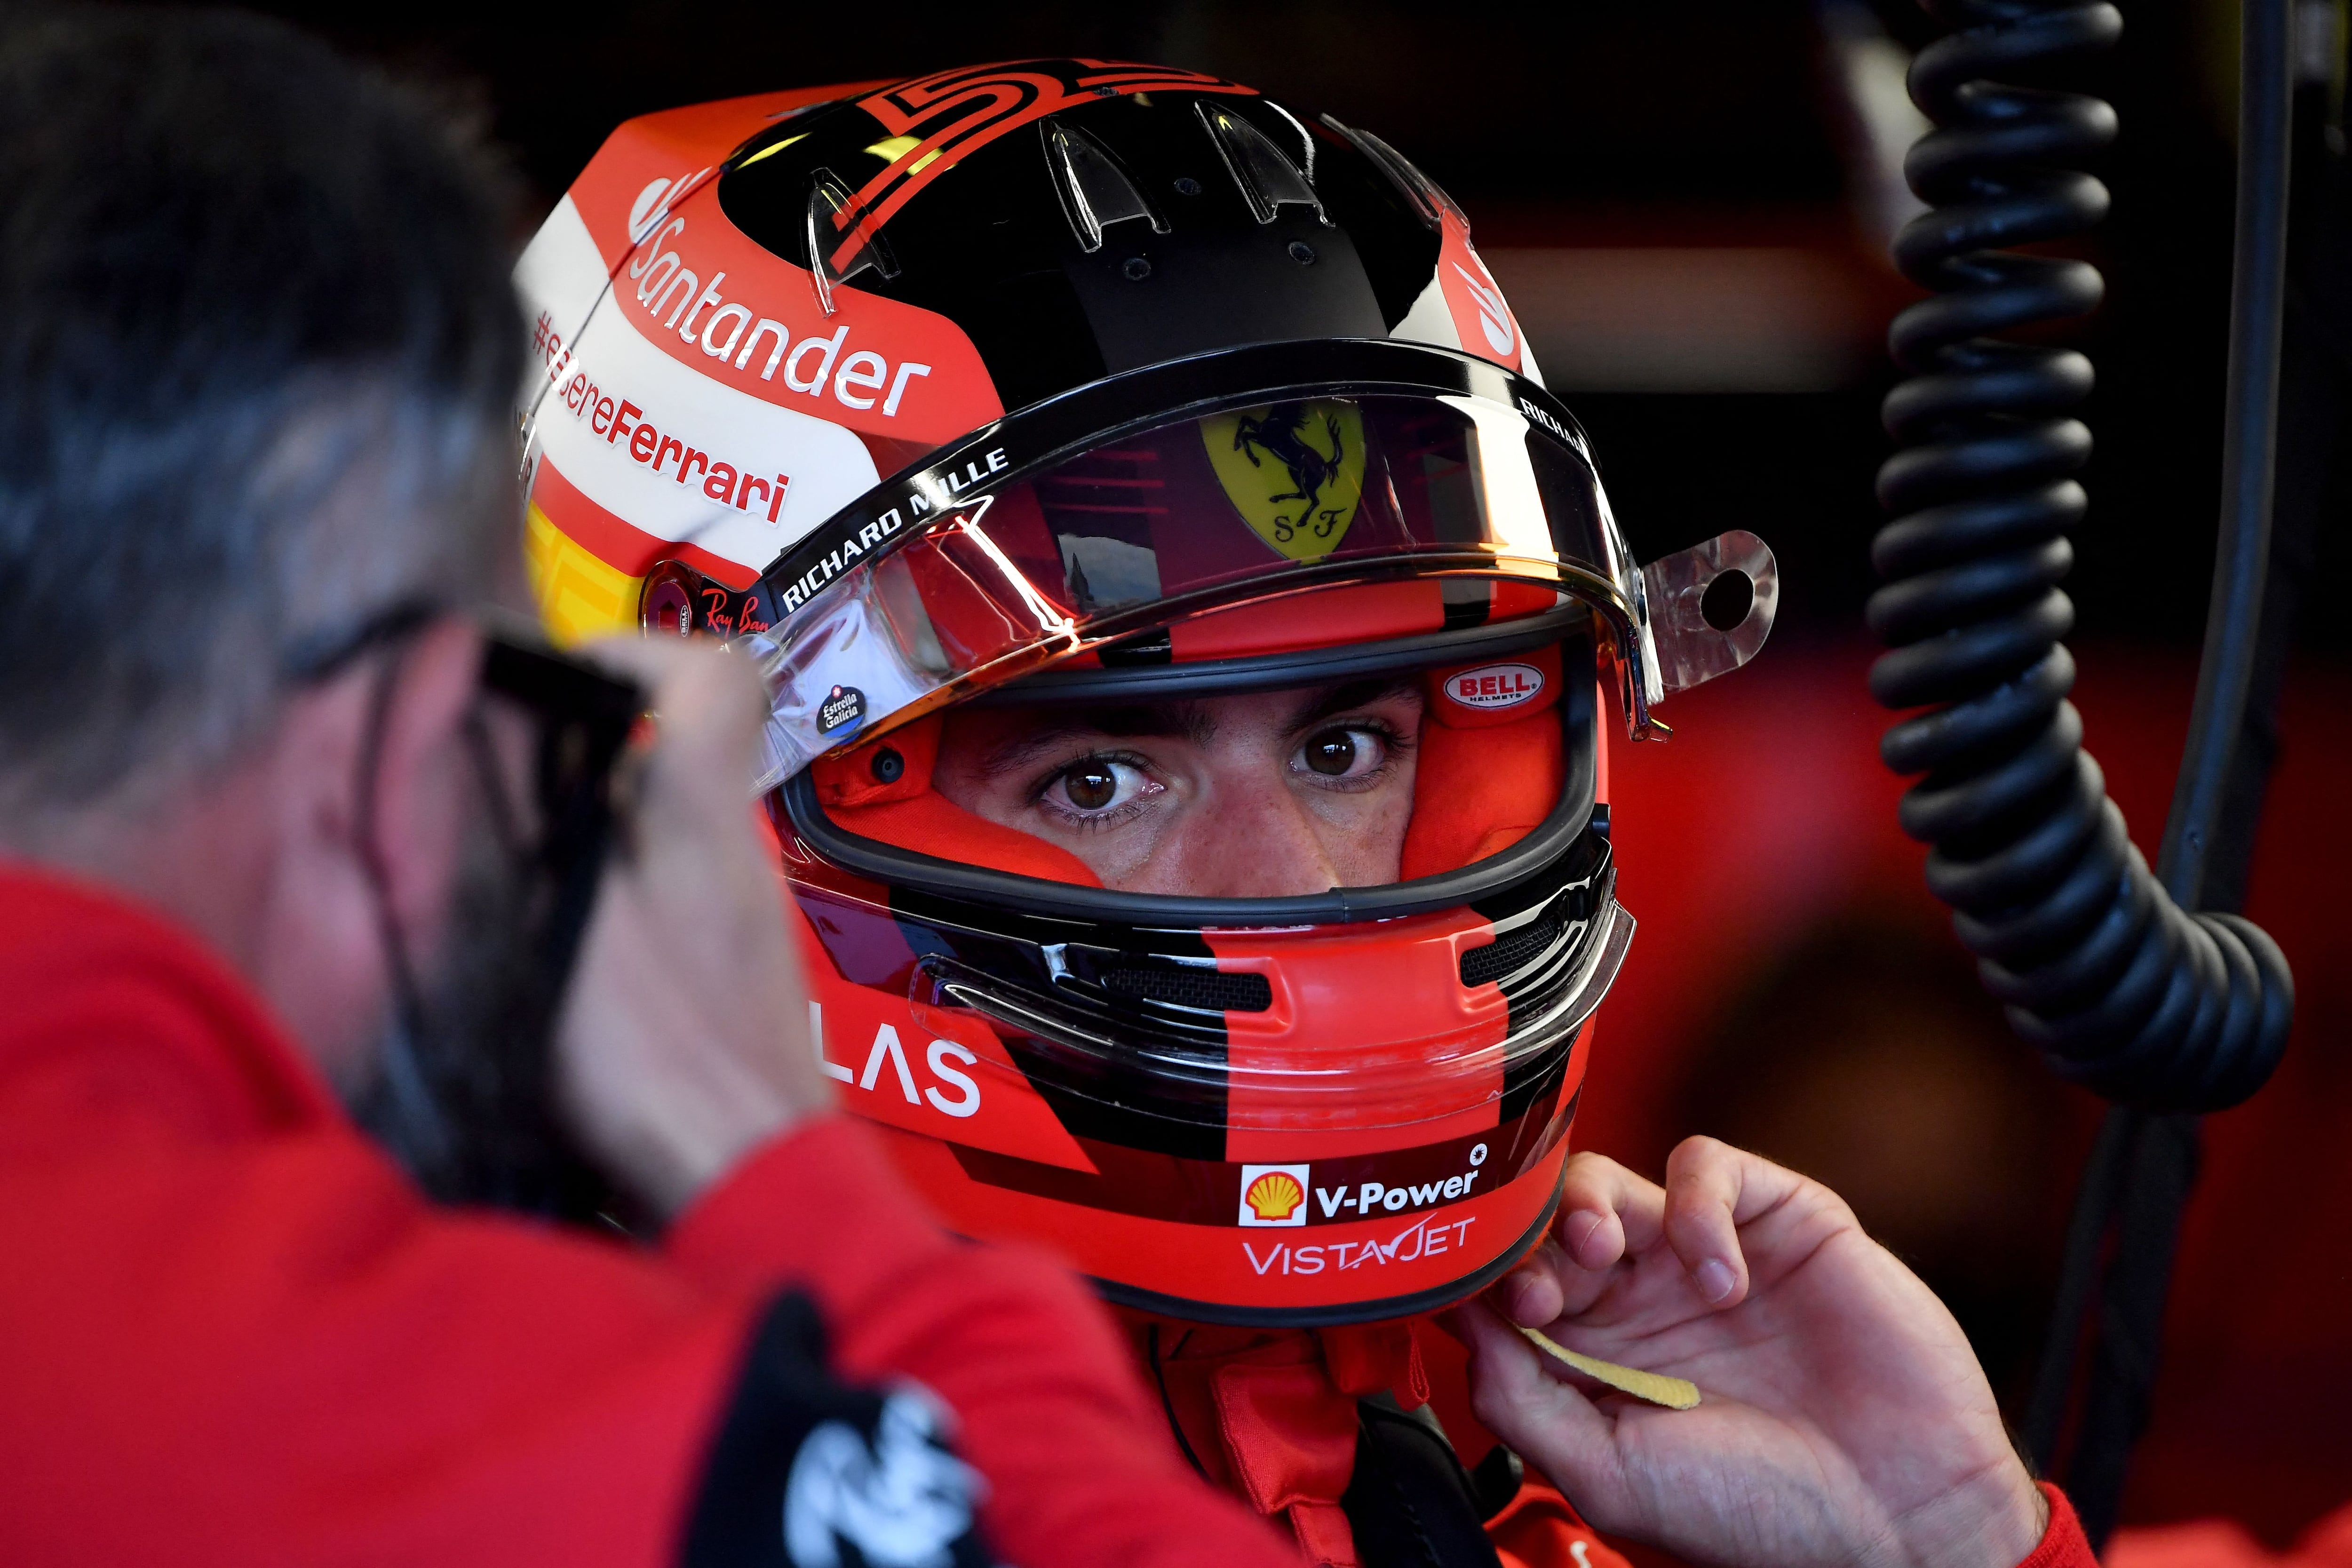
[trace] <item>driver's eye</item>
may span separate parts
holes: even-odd
[[[1163,787],[1140,768],[1129,763],[1098,757],[1079,759],[1055,774],[1045,790],[1043,805],[1084,817],[1102,816],[1162,792]]]
[[[1108,763],[1087,762],[1076,765],[1061,775],[1065,792],[1073,805],[1087,810],[1100,809],[1111,804],[1117,794],[1118,780],[1114,767]]]
[[[1326,775],[1339,776],[1346,774],[1355,763],[1358,749],[1353,736],[1346,731],[1330,731],[1309,740],[1305,748],[1305,760],[1311,770]]]
[[[1389,757],[1384,736],[1378,731],[1365,727],[1338,726],[1312,734],[1293,756],[1292,766],[1334,781],[1362,781],[1375,774]]]

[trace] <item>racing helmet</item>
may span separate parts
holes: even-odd
[[[771,698],[761,779],[808,964],[813,1032],[824,1069],[954,1228],[1055,1247],[1122,1304],[1196,1321],[1302,1327],[1395,1319],[1478,1290],[1541,1236],[1555,1206],[1597,1008],[1632,938],[1610,854],[1605,714],[1642,738],[1667,694],[1739,666],[1763,644],[1777,598],[1771,552],[1740,531],[1641,568],[1626,552],[1582,431],[1542,380],[1455,204],[1378,136],[1192,70],[1067,58],[959,68],[912,80],[759,95],[646,116],[619,127],[556,207],[518,267],[537,353],[523,395],[530,567],[551,631],[718,635],[759,664]],[[956,806],[933,786],[943,724],[963,705],[1106,707],[1372,679],[1422,686],[1415,797],[1397,882],[1252,898],[1150,895],[1108,887],[1066,849]]]

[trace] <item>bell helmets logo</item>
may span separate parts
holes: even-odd
[[[1308,1211],[1307,1195],[1311,1166],[1303,1164],[1245,1164],[1243,1168],[1238,1222],[1242,1226],[1300,1226],[1306,1224]]]
[[[1512,662],[1485,666],[1446,676],[1442,689],[1451,701],[1473,710],[1490,710],[1513,708],[1535,700],[1545,689],[1544,672],[1529,664]]]

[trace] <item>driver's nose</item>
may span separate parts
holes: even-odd
[[[1322,893],[1341,883],[1342,877],[1328,852],[1312,816],[1277,770],[1248,769],[1218,778],[1212,800],[1186,826],[1178,877],[1187,892],[1207,897],[1263,898]]]

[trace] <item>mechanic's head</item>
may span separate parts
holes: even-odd
[[[129,889],[194,929],[256,982],[347,1099],[368,1093],[392,992],[388,947],[414,953],[428,990],[483,992],[481,951],[452,931],[453,907],[496,923],[500,861],[483,838],[481,787],[464,732],[477,702],[481,638],[462,612],[518,581],[509,405],[523,353],[496,184],[444,122],[388,83],[279,25],[229,15],[91,11],[14,25],[0,34],[0,847]],[[471,951],[474,981],[434,957]]]

